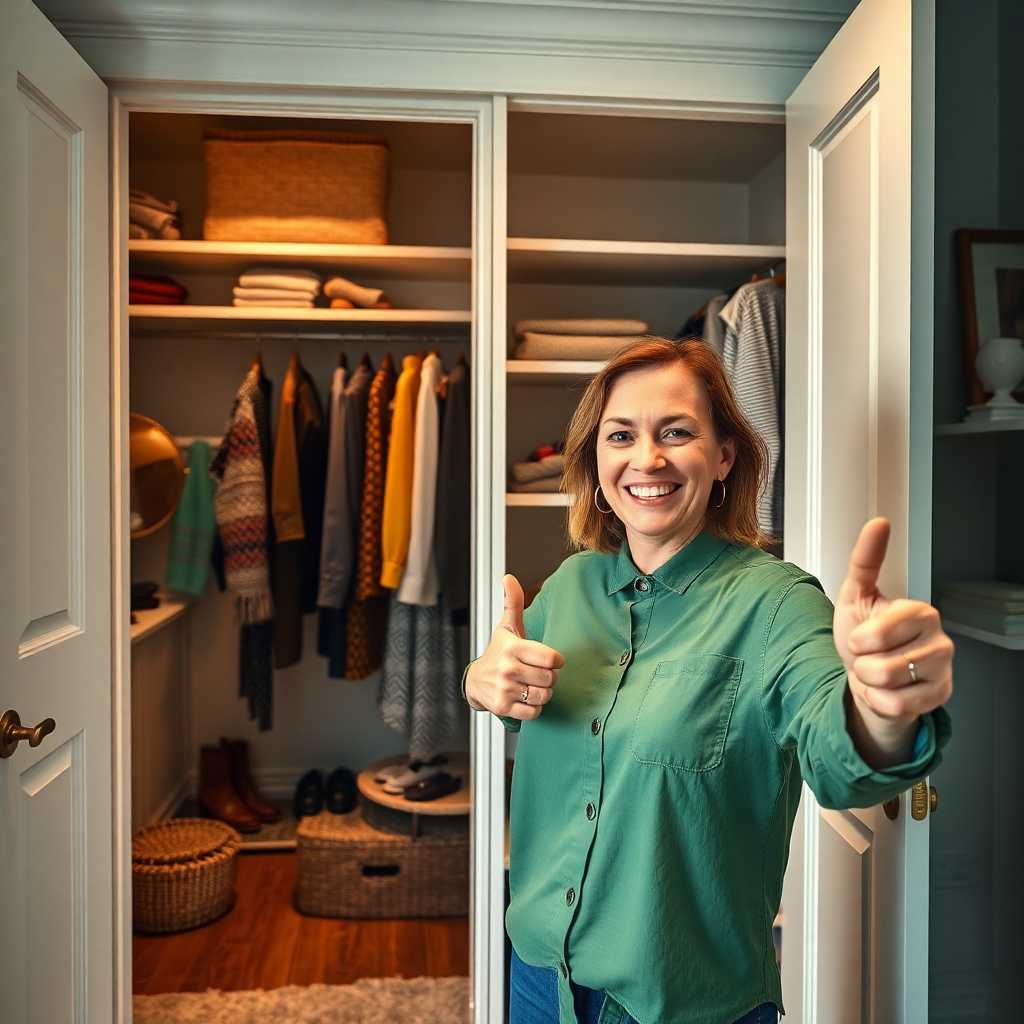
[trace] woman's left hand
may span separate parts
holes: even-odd
[[[889,521],[880,517],[866,522],[851,553],[847,575],[840,589],[835,606],[833,628],[836,649],[845,664],[851,695],[871,732],[909,726],[918,717],[946,703],[952,694],[952,664],[954,644],[942,628],[939,612],[926,602],[906,599],[889,599],[880,593],[877,584],[889,537]]]

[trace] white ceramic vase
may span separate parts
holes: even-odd
[[[1024,345],[1019,338],[997,337],[986,341],[981,347],[976,358],[975,366],[979,377],[986,389],[994,394],[986,404],[971,406],[970,419],[1002,420],[1024,418],[1024,406],[1013,397],[1012,392],[1024,376]]]

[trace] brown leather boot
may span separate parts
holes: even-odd
[[[246,740],[229,740],[222,737],[220,741],[221,747],[228,752],[230,760],[231,779],[236,791],[251,813],[263,823],[273,823],[280,820],[281,812],[258,792],[252,779],[249,763],[248,747]]]
[[[224,822],[242,833],[253,833],[260,830],[260,822],[252,813],[236,791],[231,781],[230,760],[228,752],[221,747],[203,746],[200,751],[200,775],[198,801],[203,813]]]

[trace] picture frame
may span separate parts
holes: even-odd
[[[1024,338],[1024,230],[975,229],[961,228],[955,234],[963,333],[963,349],[967,400],[969,405],[981,404],[989,398],[975,370],[975,363],[980,345],[994,337],[1005,336]],[[1024,389],[1017,389],[1015,397],[1024,399]]]

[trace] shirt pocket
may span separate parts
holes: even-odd
[[[694,772],[710,771],[719,766],[723,758],[729,724],[736,701],[743,664],[742,659],[716,654],[695,654],[682,659],[658,663],[639,707],[634,724],[631,745],[633,756],[639,762]]]

